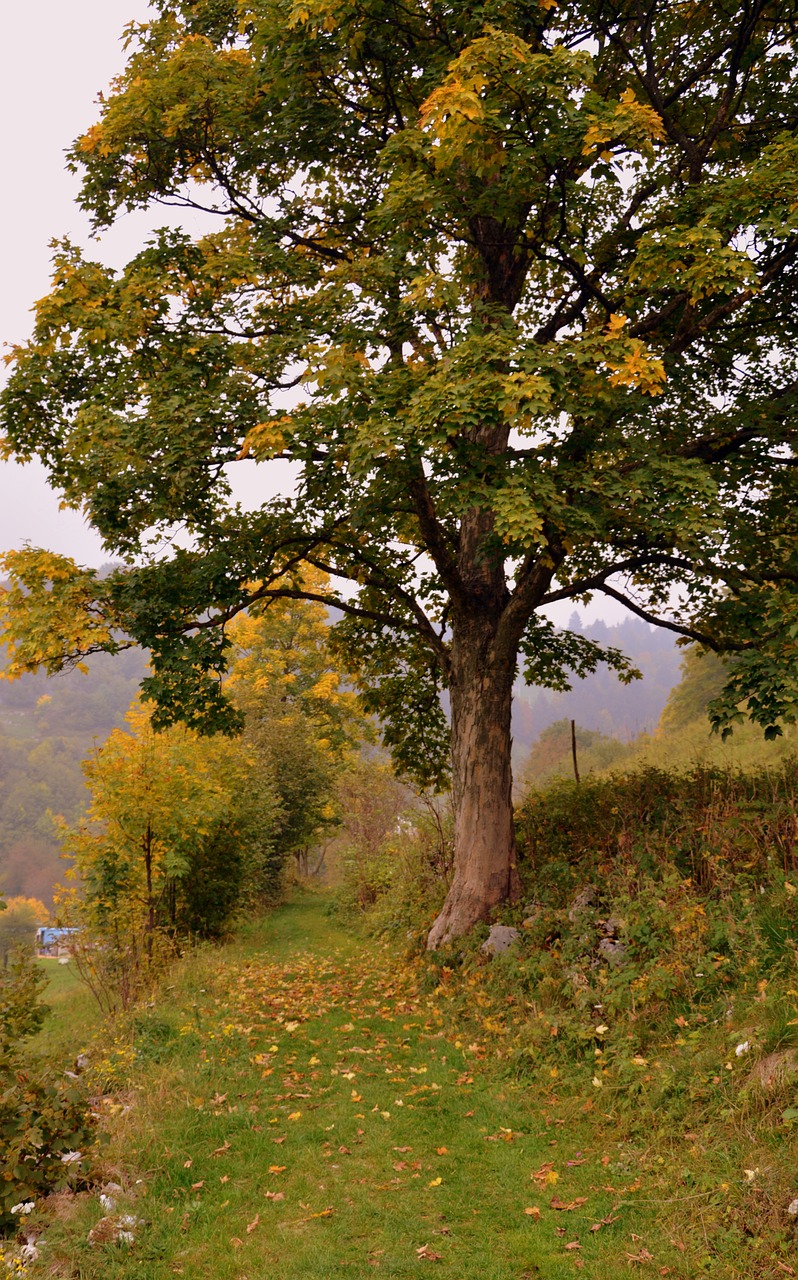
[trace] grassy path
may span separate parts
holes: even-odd
[[[133,1245],[89,1245],[86,1232],[103,1214],[95,1195],[81,1201],[69,1220],[48,1230],[47,1273],[91,1280],[122,1277],[155,1280],[178,1274],[189,1280],[325,1280],[336,1277],[433,1275],[445,1280],[560,1280],[577,1274],[602,1280],[628,1277],[639,1261],[648,1273],[683,1278],[676,1249],[650,1256],[634,1200],[636,1185],[613,1151],[583,1149],[573,1129],[535,1104],[523,1085],[505,1081],[476,1061],[474,1050],[444,1026],[436,1000],[418,991],[418,978],[395,964],[389,951],[361,945],[330,924],[318,904],[303,902],[281,908],[239,947],[194,958],[165,1002],[137,1018],[134,1089],[108,1106],[116,1115],[106,1171],[136,1192],[128,1208],[142,1220]]]

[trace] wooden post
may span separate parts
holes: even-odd
[[[573,767],[576,783],[580,784],[580,776],[578,767],[576,737],[575,720],[571,719],[570,723],[571,729],[571,740]]]

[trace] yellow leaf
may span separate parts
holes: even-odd
[[[432,1188],[441,1185],[442,1181],[442,1177],[438,1177],[428,1182],[428,1187]]]

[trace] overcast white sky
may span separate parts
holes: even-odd
[[[75,203],[79,183],[65,168],[65,150],[98,116],[97,95],[125,65],[121,36],[127,22],[147,19],[147,0],[37,0],[34,21],[25,6],[5,4],[0,19],[0,117],[4,122],[4,170],[6,187],[0,206],[0,345],[23,341],[30,335],[32,303],[49,290],[50,240],[67,235],[85,246],[91,238],[87,220]],[[37,462],[23,466],[0,462],[0,550],[18,547],[25,541],[72,556],[82,563],[99,565],[105,559],[100,540],[77,513],[59,510],[58,496],[48,487],[43,469]],[[159,210],[154,217],[126,216],[103,240],[102,257],[123,263],[135,252],[149,226],[163,225],[167,216]],[[623,611],[597,600],[587,614],[615,621]],[[237,496],[256,505],[258,483],[252,475],[249,494],[242,490]],[[564,622],[572,606],[557,608],[557,620]]]
[[[30,305],[49,290],[50,240],[68,234],[84,244],[88,238],[87,221],[75,204],[77,180],[65,170],[64,150],[97,116],[96,98],[125,63],[120,38],[126,22],[147,18],[146,0],[39,0],[33,11],[21,5],[3,5],[0,20],[0,117],[4,122],[4,171],[6,187],[0,207],[0,343],[24,341],[31,329]],[[9,549],[27,541],[69,554],[85,563],[100,563],[103,558],[100,541],[76,513],[58,511],[58,498],[47,485],[40,465],[0,464],[0,549]],[[114,247],[124,254],[126,239],[134,249],[137,232],[133,226],[114,233]]]

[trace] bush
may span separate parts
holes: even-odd
[[[527,797],[517,817],[525,902],[515,919],[523,925],[523,945],[511,960],[512,979],[533,1012],[518,1040],[530,1060],[541,1050],[595,1068],[598,1055],[603,1067],[653,1050],[664,1029],[722,1023],[735,1000],[743,1007],[768,985],[794,987],[798,960],[798,825],[796,821],[798,763],[789,761],[777,772],[762,770],[746,775],[708,767],[679,774],[654,769],[580,783],[560,782]],[[761,1022],[767,1023],[767,1003],[760,1000]]]
[[[11,1210],[14,1205],[34,1201],[79,1179],[87,1148],[93,1140],[93,1129],[86,1098],[78,1084],[63,1084],[51,1069],[24,1058],[23,1041],[38,1030],[47,1011],[39,996],[46,977],[26,954],[19,954],[0,976],[0,1231],[9,1233],[19,1222]]]
[[[453,871],[453,823],[450,805],[438,797],[421,796],[418,807],[401,815],[395,829],[375,848],[366,851],[361,847],[345,851],[342,862],[342,880],[337,897],[337,910],[350,915],[360,915],[375,932],[420,939],[439,910],[450,884]]]
[[[520,852],[527,879],[535,884],[536,892],[556,893],[583,878],[583,863],[612,863],[621,853],[632,852],[641,865],[654,865],[665,858],[707,890],[720,883],[728,873],[756,878],[778,867],[785,874],[796,872],[798,861],[798,760],[790,759],[777,770],[761,769],[745,773],[714,767],[699,767],[682,773],[653,768],[602,778],[588,778],[579,785],[560,780],[544,791],[528,793],[517,815]]]

